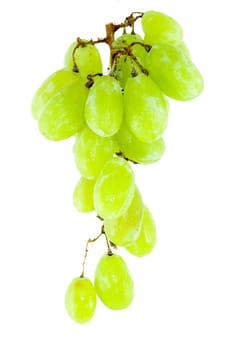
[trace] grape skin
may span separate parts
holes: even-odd
[[[134,176],[133,172],[130,166],[127,161],[121,158],[116,157],[107,162],[100,173],[96,181],[94,189],[94,206],[96,211],[102,218],[107,219],[113,219],[118,217],[122,215],[126,212],[130,205],[133,199],[135,189]]]
[[[94,82],[93,86],[90,88],[87,100],[85,105],[85,109],[84,113],[86,122],[90,129],[98,135],[104,137],[109,137],[114,135],[119,129],[122,121],[123,115],[123,99],[120,85],[118,81],[114,78],[110,76],[103,76]]]
[[[93,196],[93,192],[95,183],[95,180],[92,180],[81,177],[78,182],[73,193],[73,202],[75,207],[79,212],[83,212],[85,213],[90,212],[94,210]]]
[[[48,101],[55,95],[63,89],[64,89],[81,77],[76,73],[72,72],[71,72],[65,69],[62,69],[55,72],[46,79],[37,90],[33,97],[31,107],[32,113],[35,119],[39,119],[40,115]]]
[[[141,228],[143,216],[144,207],[141,195],[137,187],[135,189],[134,197],[128,210],[121,216],[115,219],[104,219],[104,227],[108,238],[117,245],[123,246],[128,244],[136,240],[139,234]]]
[[[125,262],[122,257],[116,254],[110,255],[104,254],[100,259],[97,265],[95,273],[94,284],[96,291],[98,296],[105,306],[113,310],[118,310],[123,309],[129,306],[133,300],[134,292],[134,285],[127,266]]]
[[[204,86],[203,79],[198,69],[191,61],[185,52],[179,47],[166,44],[159,44],[153,46],[147,56],[146,62],[146,66],[152,78],[164,93],[168,96],[174,99],[184,101],[191,100],[197,97],[202,91]]]
[[[142,21],[141,22],[144,33],[145,34],[144,39],[145,43],[152,45],[163,42],[173,44],[177,44],[181,42],[183,37],[183,31],[181,27],[177,21],[171,17],[164,14],[160,12],[154,11],[146,11],[142,17]]]
[[[115,139],[111,137],[107,138],[103,138],[91,131],[87,125],[85,125],[80,132],[76,137],[75,143],[73,148],[73,152],[75,160],[76,165],[80,173],[85,177],[89,179],[93,179],[97,177],[105,164],[108,160],[112,159],[113,154],[119,150],[118,146]]]
[[[76,134],[81,129],[84,124],[84,118],[83,113],[88,91],[83,84],[82,80],[75,81],[67,87],[59,91],[57,94],[53,95],[44,107],[40,114],[38,122],[38,126],[40,131],[47,139],[55,141],[63,140],[72,136]]]
[[[180,44],[175,45],[178,49],[182,51],[184,55],[186,55],[190,60],[191,58],[191,57],[189,49],[185,43],[183,42],[178,43]]]
[[[75,52],[75,62],[81,75],[85,78],[90,74],[93,75],[98,73],[102,73],[102,63],[100,54],[96,46],[89,44],[89,45],[82,47],[77,48]],[[66,55],[65,53],[64,64],[65,68],[72,70],[74,66],[73,57],[73,51],[77,44],[77,42],[73,42],[67,50]]]
[[[156,243],[157,238],[156,237],[156,229],[152,214],[146,206],[144,209],[144,214],[140,233],[139,233],[138,237],[135,241],[128,244],[124,247],[128,250],[127,251],[134,255],[138,257],[142,257],[149,254],[153,249]]]
[[[164,141],[161,137],[155,141],[148,143],[142,142],[136,138],[129,128],[126,122],[124,120],[120,128],[120,129],[116,135],[116,139],[119,145],[119,147],[124,156],[133,161],[137,163],[144,164],[150,164],[160,160],[163,155],[165,151],[165,145]]]
[[[126,85],[124,95],[125,119],[130,129],[137,139],[138,139],[142,142],[149,143],[157,140],[164,132],[168,121],[168,103],[165,97],[150,77],[143,74],[128,79]]]
[[[82,324],[89,322],[92,318],[95,312],[96,308],[96,292],[92,283],[88,278],[82,277],[78,277],[73,279],[68,287],[65,297],[65,305],[67,312],[71,318],[76,322]]]

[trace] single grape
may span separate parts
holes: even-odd
[[[89,127],[85,125],[82,129],[80,133],[76,136],[76,140],[73,149],[76,165],[80,173],[86,178],[93,179],[97,177],[105,164],[108,160],[112,159],[113,154],[119,150],[118,146],[115,139],[111,137],[105,138],[99,136],[89,129]]]
[[[78,277],[73,279],[68,287],[65,297],[65,303],[66,309],[69,315],[74,321],[82,324],[86,323],[91,320],[95,312],[96,306],[96,292],[92,283],[88,278],[82,277]]]
[[[152,78],[166,95],[174,99],[184,101],[193,99],[201,93],[204,85],[202,76],[197,68],[191,61],[185,52],[184,52],[178,47],[166,44],[160,44],[153,46],[147,56],[146,65]]]
[[[102,73],[102,63],[100,54],[98,50],[95,45],[88,44],[88,45],[81,47],[77,48],[75,51],[75,62],[81,75],[85,78],[90,74],[95,75],[93,74]],[[70,45],[65,55],[64,62],[64,66],[68,69],[72,70],[74,66],[73,57],[73,51],[77,44],[77,42],[75,42]]]
[[[137,187],[135,187],[135,191],[133,199],[127,211],[121,216],[115,219],[104,219],[104,227],[108,238],[117,245],[123,246],[136,240],[139,234],[141,227],[143,215],[144,207],[141,195]]]
[[[42,112],[38,121],[39,130],[47,139],[56,141],[65,139],[76,134],[79,130],[80,131],[84,123],[84,117],[83,115],[85,102],[87,97],[88,89],[84,86],[81,77],[67,87],[59,92],[50,99],[44,108]]]
[[[79,75],[78,74],[65,69],[62,69],[57,71],[48,77],[38,89],[34,95],[34,96],[32,100],[32,106],[31,104],[32,113],[35,119],[39,119],[40,116],[45,106],[50,99],[60,91],[79,79]]]
[[[182,41],[183,36],[183,32],[181,27],[177,21],[171,17],[160,12],[152,11],[146,11],[142,17],[142,21],[141,22],[143,31],[145,35],[144,38],[144,42],[147,44],[152,45],[163,42],[172,44],[176,44]]]
[[[125,88],[124,97],[125,119],[130,129],[138,140],[148,143],[153,142],[159,138],[163,133],[167,125],[168,117],[168,103],[165,97],[150,77],[140,73],[139,75],[128,79]]]
[[[124,156],[133,161],[137,163],[146,164],[153,163],[161,159],[165,151],[165,145],[164,141],[161,137],[155,141],[148,143],[142,142],[136,138],[129,128],[126,122],[124,120],[116,136],[117,141],[120,149]]]
[[[98,296],[105,306],[111,309],[116,310],[124,309],[130,305],[133,299],[134,294],[134,290],[133,281],[130,275],[130,273],[126,264],[122,257],[116,254],[110,255],[104,254],[100,259],[97,265],[95,273],[94,285]]]
[[[153,249],[156,243],[156,229],[154,221],[152,216],[148,208],[146,207],[145,206],[142,224],[140,233],[139,233],[138,237],[135,241],[128,244],[125,247],[130,253],[136,256],[141,257],[146,255],[150,253]]]
[[[98,135],[104,137],[108,137],[113,135],[119,130],[120,126],[123,116],[123,99],[120,85],[118,81],[114,78],[110,76],[103,76],[97,79],[89,91],[88,97],[85,106],[85,119],[90,129]]]
[[[91,180],[83,177],[81,177],[78,182],[75,188],[73,195],[73,202],[76,209],[80,212],[90,212],[94,210],[93,196],[93,192],[95,183],[95,180]]]
[[[118,54],[115,59],[115,63],[116,63],[114,71],[114,75],[124,89],[127,79],[132,76],[132,73],[137,74],[141,73],[141,69],[139,66],[129,54],[121,52],[121,54]],[[114,49],[118,49],[119,50],[123,48],[127,48],[130,44],[135,43],[143,43],[143,40],[140,35],[136,34],[124,34],[119,37],[114,41],[112,45]],[[136,44],[130,47],[132,53],[136,58],[139,63],[143,66],[146,52],[143,46],[139,44]]]
[[[102,218],[107,219],[111,219],[116,218],[122,215],[126,212],[130,205],[133,199],[135,190],[134,175],[132,170],[130,166],[127,161],[121,158],[115,157],[108,161],[100,173],[97,179],[94,189],[94,206],[96,211]]]

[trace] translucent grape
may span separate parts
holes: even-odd
[[[90,321],[93,316],[95,312],[96,306],[96,292],[92,283],[88,278],[82,277],[77,278],[73,279],[68,288],[65,297],[65,303],[66,309],[69,315],[74,321],[82,324]]]
[[[102,73],[102,64],[101,57],[97,48],[93,45],[89,45],[82,47],[77,48],[75,52],[75,61],[79,71],[81,75],[85,78],[90,74]],[[75,42],[70,45],[65,55],[64,62],[64,66],[69,69],[72,70],[74,65],[73,60],[73,51],[77,44],[77,42]]]
[[[127,211],[121,216],[115,219],[104,219],[104,227],[108,238],[117,245],[123,246],[131,242],[136,240],[139,234],[141,227],[143,215],[144,207],[141,195],[137,187],[135,189],[134,197]]]
[[[152,142],[158,139],[162,134],[167,126],[168,116],[168,102],[159,89],[149,76],[140,73],[138,76],[128,79],[125,88],[124,97],[125,115],[125,119],[130,129],[137,138],[142,142]]]
[[[106,163],[104,167],[98,177],[94,189],[94,206],[96,211],[102,218],[107,219],[111,219],[116,218],[122,215],[126,212],[130,205],[133,199],[135,190],[134,175],[132,170],[130,166],[127,161],[121,158],[116,157]]]
[[[127,54],[119,54],[116,59],[116,66],[114,71],[114,75],[120,83],[124,89],[126,82],[128,78],[132,76],[132,72],[140,73],[141,69],[137,63]],[[133,43],[139,42],[143,43],[143,40],[140,35],[136,34],[124,34],[119,37],[113,42],[112,46],[116,49],[120,49],[128,46]],[[131,47],[132,54],[136,57],[138,62],[143,66],[146,52],[143,46],[136,44]]]
[[[107,137],[114,135],[119,129],[123,116],[123,99],[120,85],[118,81],[114,78],[110,76],[103,76],[96,80],[94,84],[90,89],[88,97],[85,106],[85,119],[90,129],[94,132],[100,136]]]
[[[137,239],[133,242],[125,246],[126,249],[132,254],[136,256],[141,257],[146,255],[150,253],[153,249],[156,243],[156,229],[153,218],[150,212],[146,206],[144,209],[144,214],[140,233]]]
[[[83,84],[83,81],[80,79],[72,83],[67,87],[59,92],[50,99],[43,110],[38,121],[39,131],[48,139],[56,141],[65,139],[76,134],[82,127],[84,123],[84,115],[83,117],[84,107],[87,95],[87,90]]]
[[[32,100],[32,106],[31,104],[32,113],[35,119],[39,119],[40,116],[45,106],[50,99],[60,91],[79,79],[79,75],[76,73],[69,71],[65,69],[62,69],[57,71],[48,77],[38,89],[35,94]]]
[[[165,44],[154,45],[147,56],[146,65],[152,78],[166,95],[177,100],[181,100],[184,101],[193,99],[201,93],[204,85],[202,76],[195,65],[190,60],[186,53],[184,52],[178,47]]]
[[[113,154],[118,151],[118,146],[115,139],[111,137],[105,138],[99,136],[90,130],[88,126],[85,125],[81,131],[77,136],[73,149],[76,165],[80,173],[86,178],[93,179],[97,177],[105,164],[108,160],[112,159]]]
[[[142,20],[142,28],[145,35],[144,40],[146,44],[153,45],[157,43],[163,43],[163,42],[172,44],[176,44],[182,41],[183,36],[183,32],[181,27],[177,21],[171,17],[160,12],[152,11],[148,11],[143,14]]]
[[[161,159],[165,151],[165,145],[164,141],[161,137],[155,141],[148,143],[142,142],[136,138],[129,128],[126,122],[124,120],[116,136],[117,142],[118,140],[119,147],[124,156],[133,161],[139,163],[144,164],[148,164],[153,163]]]
[[[133,299],[134,294],[134,290],[133,281],[131,277],[127,266],[124,260],[118,255],[114,254],[110,256],[106,254],[101,257],[96,268],[95,275],[94,285],[98,296],[105,306],[111,309],[116,310],[124,309],[130,305]]]
[[[75,188],[73,195],[73,202],[76,209],[80,212],[90,212],[94,210],[93,196],[93,192],[95,183],[95,180],[92,180],[81,177],[78,182]]]

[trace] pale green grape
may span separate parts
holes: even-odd
[[[147,44],[154,45],[154,44],[163,42],[172,44],[176,44],[182,41],[183,36],[183,32],[181,27],[177,21],[171,17],[160,12],[152,11],[146,11],[142,17],[142,28],[145,34],[144,41]]]
[[[32,113],[35,119],[39,119],[40,116],[45,106],[50,99],[59,92],[67,87],[78,79],[79,81],[79,76],[78,74],[65,69],[62,69],[57,71],[48,77],[38,89],[35,94],[32,100],[32,106],[31,104]]]
[[[105,255],[101,257],[96,268],[95,275],[94,285],[98,296],[105,306],[111,309],[116,310],[124,309],[130,305],[133,299],[134,293],[134,288],[133,281],[130,275],[130,273],[126,264],[122,257],[116,254],[110,255],[105,254]]]
[[[78,277],[73,279],[68,287],[65,297],[65,303],[66,309],[69,315],[74,321],[82,324],[90,321],[93,316],[95,312],[96,306],[96,292],[92,283],[88,278],[82,277]]]
[[[39,129],[42,134],[48,139],[56,141],[65,139],[76,134],[81,129],[84,124],[84,117],[83,115],[85,102],[87,97],[88,90],[83,84],[82,78],[75,81],[67,87],[59,92],[50,99],[44,108],[40,115],[38,122]]]
[[[96,211],[102,218],[107,219],[111,219],[116,218],[122,215],[126,212],[130,205],[133,199],[135,189],[134,176],[133,172],[130,166],[127,161],[121,158],[115,157],[108,161],[100,173],[97,179],[94,189],[94,206]]]
[[[156,243],[156,229],[154,221],[152,216],[150,212],[146,206],[144,209],[144,214],[140,233],[137,239],[133,242],[125,246],[126,249],[132,254],[136,256],[141,257],[146,255],[150,253],[153,249]]]
[[[116,59],[116,66],[114,71],[114,75],[120,83],[124,89],[126,82],[128,78],[132,76],[132,72],[140,73],[141,69],[137,63],[128,55],[123,53],[118,55]],[[140,35],[136,34],[124,34],[118,38],[112,43],[113,48],[117,49],[121,49],[127,47],[132,43],[137,42],[143,43],[143,40]],[[144,47],[139,44],[136,44],[131,47],[132,54],[136,57],[138,62],[143,66],[146,53]]]
[[[155,141],[148,143],[142,142],[136,138],[129,128],[126,122],[124,120],[116,136],[117,142],[118,140],[119,147],[124,156],[133,161],[139,163],[144,164],[148,164],[153,163],[161,159],[165,151],[165,145],[164,141],[161,137]]]
[[[147,56],[146,65],[152,78],[166,95],[175,99],[184,101],[193,99],[201,93],[204,85],[202,76],[196,66],[192,63],[187,55],[178,47],[166,44],[159,44],[154,46],[153,46]]]
[[[168,117],[168,103],[165,97],[150,77],[140,73],[138,76],[128,79],[125,88],[124,97],[125,119],[130,129],[137,138],[142,142],[152,142],[158,139],[163,133],[167,125]]]
[[[113,154],[118,151],[118,146],[114,138],[111,137],[105,138],[99,136],[90,130],[88,126],[85,125],[81,131],[77,136],[73,149],[76,165],[80,173],[86,178],[93,179],[97,177],[105,164],[108,160],[112,159]]]
[[[88,97],[85,106],[85,119],[90,129],[94,132],[100,136],[104,137],[108,137],[113,135],[119,130],[120,126],[123,116],[123,99],[120,85],[118,81],[114,78],[110,76],[103,76],[97,79],[89,91]]]
[[[93,195],[93,193],[95,182],[94,180],[86,179],[88,178],[81,177],[78,182],[75,188],[73,195],[73,202],[76,209],[80,212],[90,212],[94,210]]]
[[[143,215],[144,207],[141,195],[137,187],[135,187],[134,197],[127,211],[121,216],[115,219],[104,219],[104,227],[108,238],[117,245],[123,246],[127,244],[136,240],[139,234],[141,227]]]
[[[90,74],[102,73],[102,64],[101,57],[97,48],[93,45],[89,45],[82,47],[77,48],[75,52],[75,61],[79,71],[81,75],[85,78]],[[73,57],[73,51],[77,44],[77,42],[75,42],[70,45],[65,55],[64,62],[64,66],[67,68],[72,70],[74,66]]]

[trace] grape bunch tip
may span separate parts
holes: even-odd
[[[87,240],[81,273],[71,281],[65,294],[65,305],[68,315],[77,323],[84,324],[90,321],[95,314],[98,297],[105,306],[113,310],[120,310],[129,306],[132,302],[134,294],[134,284],[127,265],[123,258],[115,251],[118,246],[139,258],[151,253],[156,244],[156,226],[151,212],[145,204],[135,181],[132,164],[151,164],[160,160],[165,152],[165,143],[163,137],[168,122],[169,98],[181,101],[192,100],[201,94],[204,83],[200,72],[191,59],[189,50],[183,40],[183,31],[179,23],[171,17],[163,13],[155,11],[133,12],[120,24],[106,23],[106,37],[89,40],[78,38],[69,46],[64,59],[64,67],[49,76],[38,89],[33,97],[31,109],[41,134],[49,140],[60,141],[74,136],[73,155],[80,177],[73,193],[73,204],[78,211],[84,213],[95,212],[102,225],[98,235]],[[102,255],[97,264],[93,280],[85,276],[85,266],[89,245],[101,237],[105,237],[107,252]],[[97,48],[99,43],[106,43],[109,47],[109,65],[108,74],[104,74],[100,52]],[[143,37],[135,32],[135,21],[141,21]]]

